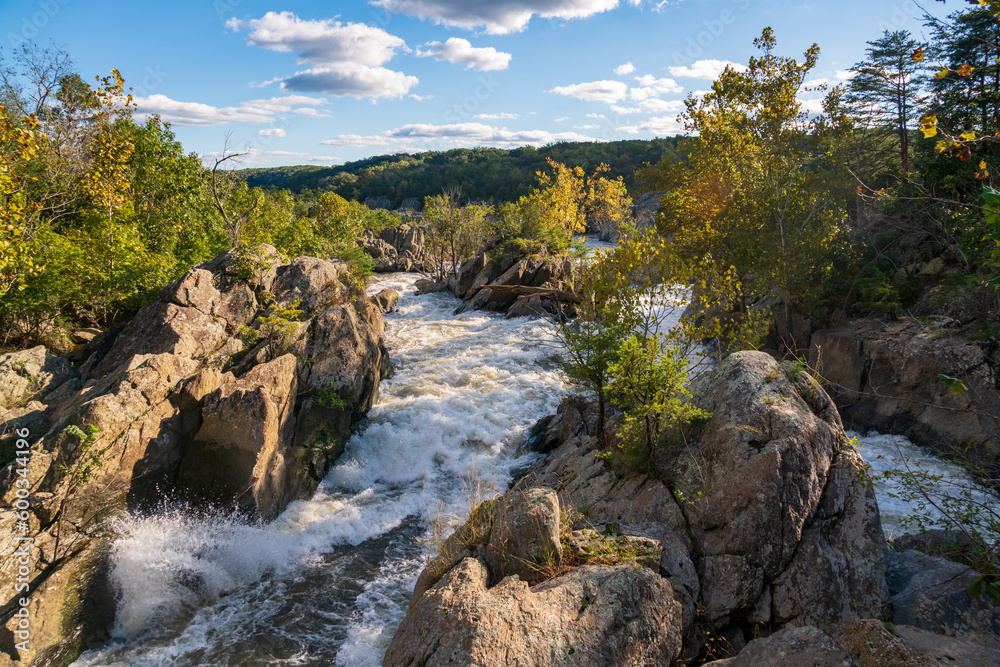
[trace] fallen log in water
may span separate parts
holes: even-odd
[[[581,300],[578,296],[571,292],[551,288],[523,286],[519,285],[501,285],[487,284],[482,287],[498,293],[514,294],[520,296],[537,296],[574,304],[580,304]]]

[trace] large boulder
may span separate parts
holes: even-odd
[[[673,599],[670,583],[650,570],[629,565],[609,566],[586,565],[533,587],[516,576],[506,577],[490,589],[490,572],[481,560],[466,557],[411,607],[393,638],[384,658],[383,666],[412,665],[440,666],[458,664],[476,666],[623,665],[671,664],[681,650],[679,606]]]
[[[274,284],[275,304],[280,307],[288,308],[296,304],[298,309],[310,314],[320,311],[333,304],[343,303],[349,297],[350,289],[343,279],[349,271],[347,264],[339,261],[332,261],[311,257],[298,257],[281,270]]]
[[[561,500],[572,507],[585,507],[590,520],[658,540],[663,547],[660,565],[683,607],[683,630],[692,647],[684,655],[692,658],[700,652],[695,625],[739,645],[744,627],[818,624],[883,614],[889,602],[885,578],[885,544],[874,494],[861,483],[862,460],[845,436],[835,407],[822,388],[795,364],[779,364],[763,353],[736,353],[692,383],[693,402],[713,415],[710,419],[663,441],[657,451],[657,467],[670,472],[657,476],[629,475],[620,477],[595,455],[602,449],[596,436],[596,410],[574,401],[564,401],[557,416],[532,435],[535,448],[556,449],[528,473],[535,483],[559,487]]]
[[[237,380],[223,385],[205,398],[202,413],[202,424],[189,446],[180,467],[177,484],[195,497],[227,505],[232,504],[266,519],[273,519],[287,503],[285,454],[291,446],[294,429],[293,413],[297,386],[296,370],[297,362],[294,355],[287,354],[270,362],[257,366]]]
[[[843,648],[827,633],[814,626],[807,625],[793,628],[788,628],[767,637],[751,641],[734,657],[711,662],[719,667],[803,667],[859,667],[857,663],[847,651]]]
[[[969,584],[978,574],[966,565],[912,550],[890,553],[887,578],[895,622],[948,636],[955,636],[978,632],[1000,635],[1000,605],[993,604],[985,595],[973,597],[969,593]]]

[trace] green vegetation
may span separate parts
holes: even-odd
[[[287,257],[304,254],[345,259],[359,276],[370,272],[371,262],[354,241],[365,228],[398,224],[398,216],[349,202],[331,192],[320,195],[312,208],[285,192],[250,187],[235,172],[225,169],[240,156],[228,152],[209,170],[192,154],[186,154],[168,126],[155,116],[140,124],[133,119],[133,107],[127,86],[117,70],[89,85],[73,71],[71,59],[60,51],[27,44],[0,62],[0,347],[23,346],[37,341],[60,347],[60,331],[74,325],[105,327],[122,321],[148,302],[156,291],[196,265],[232,247],[250,257],[261,243],[271,244]]]
[[[608,164],[611,179],[622,177],[627,188],[635,187],[634,171],[648,162],[654,163],[675,153],[678,138],[663,138],[650,141],[629,141],[561,143],[538,148],[527,146],[510,150],[487,148],[458,149],[441,152],[379,156],[332,167],[306,166],[263,168],[242,170],[249,185],[270,190],[287,189],[309,202],[324,192],[332,191],[345,198],[363,202],[368,198],[386,197],[388,207],[399,208],[405,199],[423,200],[461,186],[463,196],[471,201],[510,202],[529,194],[535,185],[535,174],[545,169],[549,160],[591,172],[601,164]]]

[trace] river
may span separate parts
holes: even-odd
[[[570,388],[557,366],[553,332],[548,323],[479,312],[452,314],[459,302],[449,292],[416,296],[413,274],[391,274],[373,283],[371,293],[390,286],[400,292],[399,312],[386,316],[386,337],[397,374],[382,383],[380,399],[312,499],[293,503],[277,520],[263,526],[218,513],[193,514],[178,507],[154,515],[128,516],[114,522],[118,536],[112,547],[112,578],[120,597],[112,641],[103,649],[85,653],[76,664],[80,666],[335,665],[358,667],[377,665],[405,612],[410,591],[422,565],[430,525],[441,517],[455,523],[480,492],[469,488],[471,478],[500,490],[506,487],[513,471],[533,460],[518,452],[527,430],[538,418],[552,413]],[[891,453],[882,435],[860,437],[865,458]],[[906,511],[884,496],[889,520]]]

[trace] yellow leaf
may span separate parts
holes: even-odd
[[[971,141],[976,139],[976,134],[973,130],[972,132],[965,132],[960,134],[960,138],[965,141]]]
[[[924,60],[924,56],[923,47],[921,46],[916,49],[911,55],[914,62],[921,62]]]

